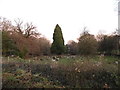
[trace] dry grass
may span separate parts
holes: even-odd
[[[3,87],[9,87],[12,83],[12,87],[17,87],[18,84],[15,82],[19,82],[19,86],[23,87],[28,87],[30,88],[34,86],[35,87],[39,88],[43,87],[48,88],[50,87],[55,88],[71,87],[72,88],[83,88],[90,87],[97,88],[106,86],[106,85],[111,88],[115,88],[119,86],[119,84],[118,79],[120,78],[118,74],[118,63],[115,63],[120,59],[113,57],[109,57],[99,58],[99,56],[92,57],[76,56],[63,56],[59,58],[59,61],[52,61],[52,57],[47,56],[45,57],[37,57],[37,60],[35,59],[34,58],[25,60],[20,58],[8,58],[3,58]]]

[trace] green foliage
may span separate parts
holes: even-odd
[[[51,53],[56,54],[63,54],[65,52],[65,48],[64,41],[61,29],[59,25],[57,24],[54,31],[53,38],[53,42],[51,48]]]
[[[83,55],[88,55],[95,54],[97,50],[97,42],[94,36],[95,35],[92,35],[88,33],[84,33],[79,39],[78,48],[79,46],[79,53]]]
[[[25,57],[28,52],[29,51],[25,48],[23,48],[23,49],[19,54],[19,55],[21,58],[25,58]]]
[[[4,84],[3,82],[3,88],[7,87],[12,88],[17,88],[18,84],[19,86],[18,82],[19,82],[15,76],[11,73],[3,73],[3,80]]]
[[[19,55],[19,51],[16,46],[14,42],[9,36],[9,32],[3,31],[2,34],[2,51],[3,55],[8,55],[6,56],[11,55]]]
[[[99,48],[98,48],[100,52],[104,52],[106,54],[113,54],[111,53],[117,54],[117,50],[120,46],[118,46],[118,42],[119,44],[118,39],[120,37],[116,36],[110,36],[104,35],[102,40],[100,41],[99,42]]]
[[[10,33],[5,31],[2,31],[2,51],[3,55],[10,56],[8,55],[12,55],[21,56],[19,57],[24,58],[25,57],[27,53],[27,49],[25,48],[24,47],[22,51],[20,51],[15,43],[15,41],[10,37]]]

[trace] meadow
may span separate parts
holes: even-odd
[[[120,86],[119,83],[120,76],[118,72],[118,68],[119,60],[120,58],[112,56],[98,56],[100,55],[92,56],[85,56],[67,55],[64,55],[60,56],[43,56],[30,58],[24,59],[17,57],[2,57],[2,87],[5,88],[117,88]]]

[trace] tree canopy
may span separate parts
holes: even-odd
[[[85,55],[95,54],[97,51],[97,41],[94,36],[95,35],[92,35],[88,33],[84,33],[79,39],[78,46],[79,44],[78,48],[79,46],[79,53]]]
[[[53,42],[51,48],[51,53],[54,54],[63,54],[65,52],[65,48],[63,35],[62,32],[61,27],[57,24],[54,30],[53,37]]]

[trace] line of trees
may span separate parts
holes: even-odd
[[[120,36],[116,34],[109,35],[99,34],[95,37],[95,36],[91,34],[86,31],[84,31],[80,36],[78,39],[78,43],[74,41],[70,41],[67,45],[68,49],[68,53],[73,54],[89,55],[101,54],[108,55],[120,55]]]
[[[6,56],[10,55],[14,55],[19,56],[23,58],[25,57],[34,56],[45,55],[50,54],[50,41],[46,39],[48,38],[42,37],[42,36],[39,32],[38,34],[36,27],[31,23],[25,23],[24,25],[23,21],[19,20],[15,21],[16,24],[14,25],[8,20],[4,18],[0,18],[0,32],[2,32],[2,54]]]
[[[111,35],[107,36],[109,35],[98,34],[97,37],[91,34],[84,28],[83,32],[78,39],[78,42],[71,40],[65,45],[61,27],[57,24],[55,27],[53,35],[53,43],[50,43],[50,42],[47,38],[43,37],[42,36],[37,30],[37,28],[31,23],[24,23],[19,19],[15,21],[15,25],[12,24],[12,22],[4,18],[0,18],[0,32],[2,32],[2,54],[6,56],[10,55],[14,55],[19,56],[23,58],[24,57],[36,56],[45,55],[55,54],[59,55],[63,54],[80,55],[93,55],[102,53],[103,54],[107,54],[109,55],[114,54],[119,55],[120,53],[120,36],[115,33]]]
[[[114,33],[114,34],[107,36],[109,35],[98,34],[97,37],[96,37],[88,32],[85,27],[83,31],[83,32],[78,39],[78,42],[76,42],[72,40],[69,41],[68,44],[64,45],[64,39],[62,33],[62,31],[59,25],[57,24],[54,31],[53,37],[53,41],[52,45],[51,50],[53,54],[67,54],[78,55],[76,54],[81,55],[92,55],[99,54],[114,55],[120,55],[120,37],[117,33],[117,29]]]

